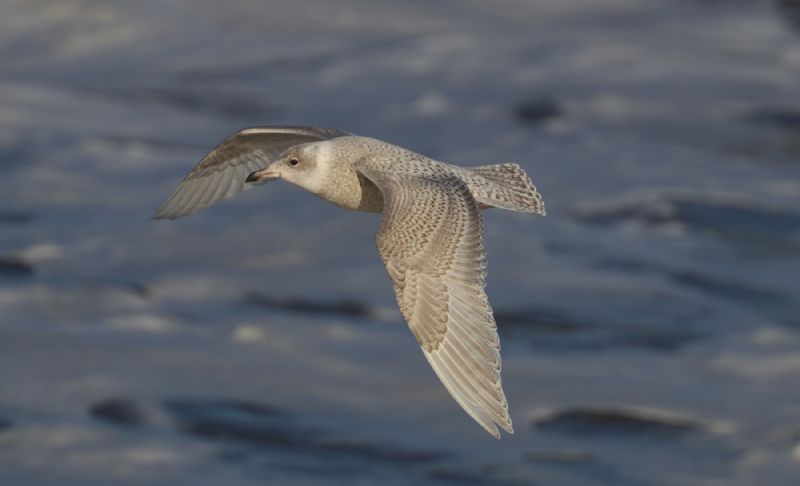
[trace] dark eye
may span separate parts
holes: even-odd
[[[289,160],[290,165],[294,166],[298,165],[299,161],[297,160],[299,159],[293,158]]]

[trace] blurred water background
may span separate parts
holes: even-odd
[[[0,16],[0,485],[131,484],[211,485],[331,484],[793,485],[800,474],[800,1],[766,0],[307,1],[1,0]],[[177,222],[148,220],[189,169],[215,144],[240,127],[271,124],[332,126],[388,141],[445,161],[467,166],[515,160],[529,172],[548,203],[547,218],[494,210],[486,213],[489,285],[503,344],[504,382],[517,432],[497,442],[462,412],[433,375],[397,310],[390,284],[373,245],[378,215],[342,211],[287,184],[271,184]]]

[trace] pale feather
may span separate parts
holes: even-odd
[[[244,129],[229,137],[207,154],[189,173],[153,217],[155,219],[173,219],[178,218],[222,201],[257,184],[245,183],[245,179],[251,172],[264,168],[290,147],[304,143],[320,141],[350,134],[336,129],[308,127],[264,127]]]
[[[455,175],[439,174],[421,176],[410,173],[390,173],[368,164],[357,165],[357,169],[380,189],[384,198],[383,216],[377,236],[378,249],[393,283],[400,309],[430,364],[450,394],[469,415],[495,437],[500,437],[495,423],[510,433],[513,429],[500,377],[501,364],[496,326],[485,292],[485,255],[481,215],[477,204],[464,181]]]

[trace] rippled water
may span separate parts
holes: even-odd
[[[795,484],[800,468],[800,49],[797,1],[577,0],[522,2],[279,2],[7,0],[0,4],[0,412],[0,483],[5,484],[526,484]],[[469,165],[515,160],[531,174],[549,206],[546,219],[495,210],[486,212],[489,288],[503,342],[504,383],[517,433],[497,442],[461,412],[432,373],[403,322],[373,243],[378,215],[344,212],[286,184],[270,185],[183,220],[159,223],[148,219],[192,165],[222,138],[245,126],[269,124],[328,125],[383,139],[445,161]]]

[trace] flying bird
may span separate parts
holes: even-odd
[[[265,181],[284,179],[342,208],[383,214],[376,236],[378,251],[393,284],[399,308],[430,365],[457,403],[494,437],[500,437],[496,424],[511,434],[514,431],[502,385],[500,347],[493,313],[484,290],[486,263],[481,209],[492,207],[545,215],[543,199],[527,175],[517,164],[507,163],[466,168],[441,162],[385,142],[330,128],[298,127],[263,127],[243,129],[220,143],[195,166],[155,215],[155,219],[179,218],[219,202]]]

